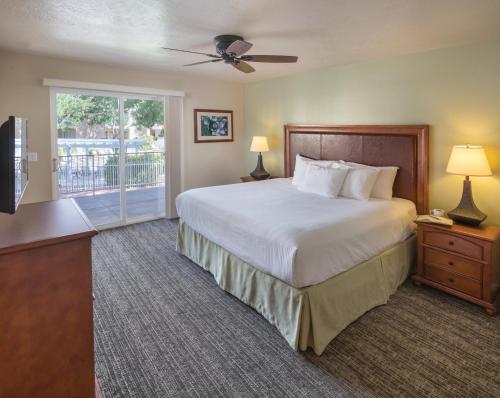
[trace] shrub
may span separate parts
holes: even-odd
[[[126,185],[149,185],[157,183],[158,176],[164,173],[165,164],[163,155],[152,153],[143,153],[141,154],[127,154],[125,161]],[[104,169],[104,174],[107,186],[119,186],[119,155],[112,155],[107,158]]]

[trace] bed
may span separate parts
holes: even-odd
[[[191,190],[178,196],[176,203],[180,218],[177,245],[177,251],[212,273],[219,286],[256,310],[277,328],[292,348],[305,350],[310,346],[319,356],[331,340],[348,325],[371,308],[385,303],[407,277],[415,256],[414,217],[427,210],[427,176],[428,126],[321,126],[285,125],[285,178]],[[395,182],[393,200],[378,200],[360,201],[344,198],[330,199],[298,191],[291,182],[296,154],[323,160],[343,160],[377,166],[399,166]]]

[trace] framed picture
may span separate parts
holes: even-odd
[[[206,142],[228,142],[233,141],[233,111],[221,110],[194,109],[195,137],[195,143]]]

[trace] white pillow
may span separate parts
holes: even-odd
[[[374,185],[370,197],[377,198],[389,200],[393,198],[393,187],[397,172],[400,167],[392,166],[385,166],[377,167],[371,166],[350,162],[341,162],[344,164],[351,167],[361,167],[375,169],[379,171],[376,181]]]
[[[371,194],[371,197],[376,198],[391,200],[393,196],[393,187],[397,172],[398,172],[398,167],[393,167],[391,166],[387,167],[379,167],[379,173]]]
[[[319,165],[325,167],[331,166],[333,164],[338,163],[337,161],[317,160],[306,158],[297,154],[292,182],[295,185],[299,186],[305,175],[308,164],[314,164]]]
[[[340,195],[346,197],[361,200],[369,200],[371,192],[376,181],[379,171],[371,168],[359,167],[350,168],[344,182]]]
[[[330,198],[336,198],[338,195],[343,185],[345,179],[349,170],[347,167],[322,167],[311,162],[307,167],[304,177],[298,187],[300,191],[312,193],[324,196]]]

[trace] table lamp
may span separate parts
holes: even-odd
[[[266,152],[269,151],[269,148],[266,136],[253,136],[250,151],[259,153],[258,158],[257,165],[254,171],[249,174],[254,178],[258,180],[266,179],[270,177],[270,175],[264,168],[262,160],[262,152]]]
[[[459,223],[475,226],[477,226],[486,219],[486,215],[481,212],[476,206],[472,196],[470,176],[487,176],[492,174],[484,149],[480,146],[462,145],[458,145],[453,147],[446,171],[452,174],[464,175],[465,179],[463,183],[463,192],[461,200],[458,207],[448,213],[448,217]]]

